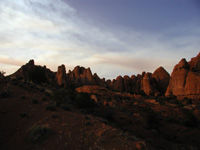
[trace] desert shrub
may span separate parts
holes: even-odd
[[[75,92],[72,90],[68,90],[63,88],[63,89],[54,90],[52,93],[51,98],[56,105],[59,106],[66,103],[72,103],[75,96]]]
[[[47,101],[47,98],[46,97],[42,97],[42,101]]]
[[[11,96],[10,92],[8,91],[3,91],[2,93],[1,91],[0,98],[7,98]]]
[[[147,96],[145,92],[142,90],[139,92],[139,95],[143,96]]]
[[[192,100],[186,97],[185,96],[184,100],[186,103],[186,104],[190,105],[188,104],[192,104]]]
[[[46,108],[46,110],[52,111],[56,111],[56,106],[51,104],[52,105],[47,105]]]
[[[12,84],[14,85],[18,85],[20,81],[16,78],[12,78],[11,81]]]
[[[26,96],[21,96],[21,99],[26,99]]]
[[[198,122],[196,118],[189,110],[183,109],[182,111],[185,117],[182,121],[181,123],[185,126],[195,128],[193,127],[197,127],[198,123]]]
[[[18,85],[18,86],[23,89],[27,89],[27,88],[23,82],[19,82]]]
[[[57,118],[59,116],[56,114],[52,114],[51,118],[52,117],[53,118]]]
[[[22,112],[19,114],[21,118],[29,117],[28,116],[28,114],[26,112]]]
[[[32,100],[33,105],[34,104],[38,104],[38,100],[34,98]]]
[[[53,132],[53,131],[52,129],[48,127],[43,125],[38,125],[40,126],[33,126],[33,127],[29,129],[28,134],[28,138],[27,138],[30,143],[35,144],[39,144],[41,143],[49,137]]]
[[[149,129],[153,129],[158,130],[159,128],[159,121],[157,117],[157,114],[151,109],[147,109],[145,110],[146,114],[145,118],[146,124],[146,128]]]
[[[104,111],[104,116],[103,116],[105,119],[109,121],[113,121],[114,120],[113,113],[110,111],[106,111],[105,113]]]
[[[69,105],[65,103],[63,103],[59,106],[64,110],[69,111],[71,111],[71,109]]]
[[[41,91],[39,92],[45,92],[45,89],[43,88],[38,89]]]
[[[0,72],[0,77],[4,77],[4,76],[6,73],[7,72],[1,71]]]
[[[95,106],[95,102],[92,100],[91,99],[89,94],[87,93],[77,93],[75,101],[77,106],[79,107],[77,108],[81,108],[86,109],[90,111],[92,111]]]

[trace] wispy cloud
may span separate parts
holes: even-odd
[[[78,10],[72,7],[62,0],[22,0],[18,1],[8,0],[0,0],[0,62],[2,68],[6,70],[5,64],[10,65],[19,65],[26,63],[28,60],[33,58],[42,65],[46,65],[55,71],[57,66],[64,63],[70,69],[77,65],[82,65],[86,67],[92,66],[96,72],[102,76],[109,72],[113,72],[112,75],[108,75],[108,77],[115,77],[118,72],[120,75],[120,70],[124,70],[123,72],[128,74],[141,73],[143,70],[152,71],[161,65],[169,69],[173,67],[175,61],[177,61],[177,56],[183,52],[186,54],[192,50],[194,51],[190,55],[197,54],[199,45],[199,30],[194,27],[188,35],[188,32],[181,36],[174,36],[175,30],[169,31],[165,31],[155,34],[143,32],[138,32],[133,29],[123,27],[107,26],[103,24],[99,24],[94,21],[93,22],[89,21],[89,18],[81,18],[78,14]],[[109,71],[102,69],[105,65]],[[16,70],[9,70],[8,73],[11,73]],[[175,52],[177,55],[173,56]]]

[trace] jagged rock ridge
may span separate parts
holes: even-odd
[[[121,92],[123,92],[140,95],[149,95],[156,96],[163,95],[170,96],[174,95],[177,96],[181,96],[193,98],[198,98],[200,94],[200,54],[198,54],[197,57],[192,58],[190,62],[188,62],[183,58],[174,68],[170,78],[169,73],[162,67],[160,67],[153,72],[155,73],[144,72],[141,74],[136,75],[138,76],[132,75],[131,77],[127,76],[119,76],[115,79],[111,80],[100,79],[96,73],[92,75],[90,68],[86,68],[78,66],[75,67],[73,71],[69,70],[66,74],[66,69],[64,65],[59,66],[56,73],[53,72],[45,66],[43,67],[34,65],[34,60],[30,60],[27,64],[22,66],[19,70],[10,76],[18,78],[22,78],[26,80],[31,80],[37,82],[48,82],[46,83],[67,87],[65,86],[72,85],[75,87],[79,87],[85,85],[92,85],[104,87],[110,90]]]

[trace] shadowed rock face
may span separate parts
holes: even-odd
[[[190,62],[189,63],[184,59],[183,59],[175,66],[171,75],[170,82],[165,95],[168,96],[173,95],[177,96],[181,96],[193,98],[199,98],[200,96],[200,55],[199,53],[196,57],[192,58]]]
[[[160,91],[160,94],[164,94],[166,91],[169,84],[170,76],[168,72],[162,67],[158,67],[160,68],[156,69],[152,75],[152,79],[153,78],[156,80],[157,86],[156,88],[159,93]]]
[[[34,60],[30,60],[27,64],[24,65],[13,74],[12,73],[11,77],[27,80],[28,80],[39,83],[43,83],[45,82],[51,84],[55,84],[55,74],[49,69],[45,67],[47,66],[41,67],[42,66],[37,66],[34,64]]]
[[[78,66],[76,67],[75,67],[73,71],[69,71],[68,75],[67,73],[68,82],[71,84],[76,85],[74,86],[89,85],[95,85],[96,83],[91,71],[90,68],[84,69],[86,68]],[[99,77],[95,76],[96,79]]]
[[[118,76],[116,80],[115,80],[111,83],[113,87],[114,90],[122,92],[124,91],[124,78],[123,80],[122,76]]]

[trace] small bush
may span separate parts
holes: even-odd
[[[54,131],[50,128],[46,126],[33,126],[30,130],[29,128],[28,134],[28,138],[27,138],[30,143],[35,144],[39,144],[41,143],[49,137],[53,132]]]
[[[196,118],[190,111],[186,110],[182,110],[183,113],[185,117],[182,122],[183,125],[189,127],[193,127],[191,128],[197,127],[198,123],[197,119]]]
[[[52,117],[53,118],[57,118],[59,116],[56,114],[52,114],[51,118]]]
[[[43,88],[38,89],[41,91],[39,92],[45,92],[45,89]]]
[[[56,111],[56,106],[54,105],[48,105],[47,107],[46,105],[46,110],[52,111]]]
[[[11,93],[10,95],[10,92],[6,91],[4,91],[0,94],[0,98],[6,98],[10,97]]]
[[[11,78],[11,83],[14,85],[18,85],[19,84],[19,80],[17,78],[13,78],[12,80]]]
[[[47,99],[48,98],[44,97],[43,96],[42,101],[47,101]]]
[[[38,104],[38,100],[36,99],[32,99],[32,103],[34,104]]]
[[[92,111],[93,110],[95,106],[95,102],[92,100],[91,99],[89,94],[87,93],[78,93],[76,96],[76,97],[75,101],[77,106],[78,106],[78,108],[86,109],[90,111]]]
[[[59,106],[66,103],[72,103],[74,98],[75,92],[74,94],[72,90],[62,89],[57,89],[59,90],[54,90],[51,96],[52,99],[54,103],[55,102],[57,106]]]
[[[158,120],[156,112],[155,112],[151,109],[146,109],[145,112],[146,110],[146,115],[145,119],[146,123],[146,128],[149,129],[153,129],[158,130],[159,128],[159,120]]]
[[[21,99],[26,99],[26,96],[22,96]]]
[[[69,105],[67,104],[61,104],[60,106],[63,110],[70,111],[71,111],[71,109]]]
[[[19,114],[21,118],[25,118],[28,117],[28,114],[24,112],[23,112]]]

